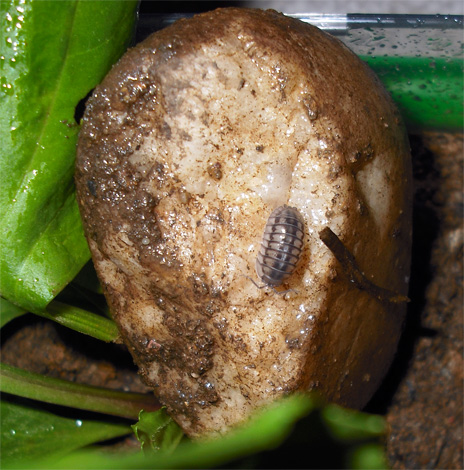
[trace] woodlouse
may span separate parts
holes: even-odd
[[[273,287],[280,286],[284,280],[293,274],[300,259],[304,242],[304,221],[300,213],[296,208],[283,205],[274,210],[271,214],[265,226],[261,247],[256,260],[256,272],[260,279],[267,285]]]

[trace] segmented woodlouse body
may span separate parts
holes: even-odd
[[[295,208],[284,205],[274,210],[271,214],[265,226],[260,252],[258,254],[256,262],[256,272],[260,279],[266,284],[273,287],[278,286],[294,272],[301,256],[304,242],[304,221],[299,211]]]

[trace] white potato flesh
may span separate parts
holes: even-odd
[[[333,401],[352,407],[363,407],[380,384],[395,354],[406,306],[383,301],[352,283],[344,268],[318,235],[325,226],[338,235],[370,282],[398,293],[407,294],[411,235],[411,165],[407,140],[394,106],[376,78],[345,46],[317,29],[271,11],[221,9],[180,22],[153,35],[126,54],[89,99],[79,141],[76,176],[79,203],[93,259],[111,309],[142,376],[187,434],[221,433],[245,419],[253,409],[292,391],[316,389]],[[305,221],[305,243],[298,267],[280,288],[285,295],[262,287],[254,268],[267,218],[274,209],[284,204],[297,208]]]

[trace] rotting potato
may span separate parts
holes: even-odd
[[[363,407],[377,389],[394,356],[405,315],[405,303],[379,299],[368,289],[361,289],[319,235],[326,229],[335,234],[368,282],[402,295],[407,294],[410,258],[411,222],[411,165],[407,137],[392,101],[372,72],[338,40],[311,26],[273,11],[226,8],[178,21],[128,51],[94,92],[87,105],[79,140],[76,171],[78,201],[94,263],[113,315],[142,376],[183,429],[192,436],[223,432],[247,417],[252,410],[284,394],[299,390],[318,390],[330,400],[351,407]],[[298,265],[279,288],[264,288],[254,269],[266,222],[274,209],[285,204],[298,210],[305,224],[304,243]]]

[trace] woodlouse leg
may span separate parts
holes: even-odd
[[[260,290],[267,287],[268,288],[272,289],[277,295],[283,295],[289,292],[293,292],[297,293],[299,292],[294,289],[288,289],[284,291],[277,291],[274,286],[269,286],[271,285],[264,284],[261,286],[260,286],[250,277],[246,275],[242,275],[245,277],[249,280]]]

